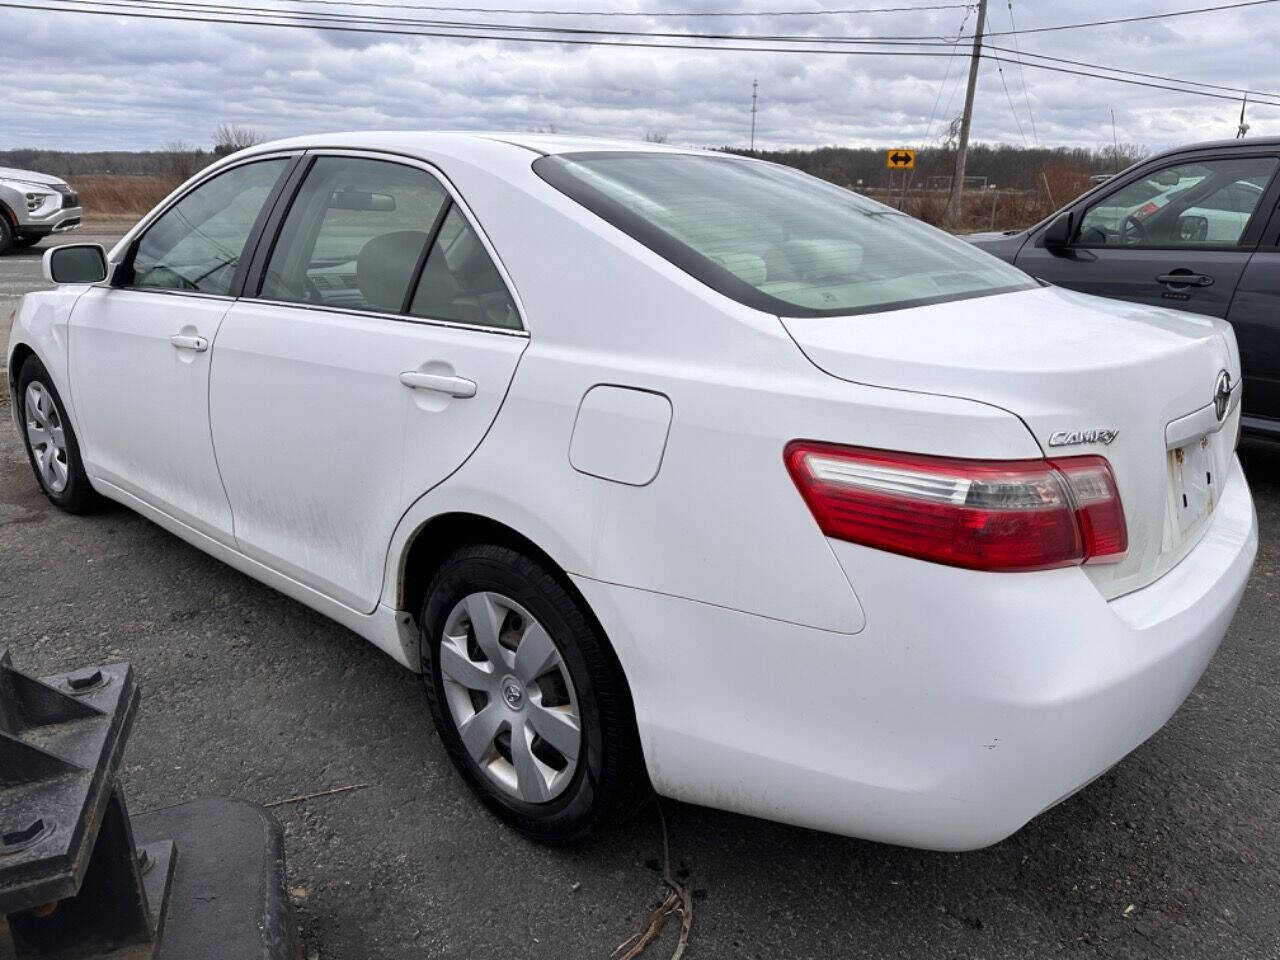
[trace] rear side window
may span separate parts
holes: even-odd
[[[222,295],[228,295],[248,239],[262,207],[291,160],[280,158],[244,164],[218,175],[195,188],[162,215],[141,236],[132,261],[133,276],[130,286],[145,289],[177,290]]]
[[[409,310],[412,316],[519,330],[521,324],[517,311],[504,283],[478,236],[455,205],[448,212],[429,255]]]
[[[401,313],[430,235],[449,198],[438,180],[420,169],[386,161],[351,157],[320,157],[314,162],[291,206],[269,260],[260,293],[265,299],[393,313]]]
[[[833,185],[785,167],[715,155],[616,152],[572,154],[539,158],[533,168],[544,180],[712,288],[751,307],[790,317],[836,316],[888,310],[1036,287],[1027,275],[967,243],[897,211]]]

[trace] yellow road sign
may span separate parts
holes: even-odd
[[[886,166],[890,169],[896,169],[909,170],[914,169],[916,157],[915,150],[903,148],[895,148],[886,152]]]

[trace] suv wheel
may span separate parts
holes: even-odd
[[[478,545],[460,549],[446,560],[430,585],[420,622],[423,677],[434,721],[452,761],[472,789],[493,813],[530,838],[552,844],[587,838],[602,823],[630,813],[650,795],[626,684],[610,648],[581,604],[541,562],[504,546]]]
[[[14,248],[14,234],[12,228],[3,211],[0,211],[0,255],[4,255]]]
[[[13,239],[13,244],[16,249],[28,248],[38,244],[45,238],[41,235],[31,235],[29,236],[15,236]]]
[[[77,440],[51,377],[40,360],[30,356],[19,371],[15,401],[22,430],[22,438],[34,473],[42,491],[55,506],[72,513],[84,513],[99,505],[102,499],[93,489],[83,468]]]

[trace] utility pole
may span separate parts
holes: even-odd
[[[978,0],[978,11],[965,101],[961,124],[951,188],[948,200],[945,219],[948,224],[954,225],[960,214],[960,206],[965,172],[966,158],[972,118],[972,114],[981,56],[981,48],[987,8],[987,0]]]
[[[754,150],[757,106],[758,86],[758,80],[753,79],[753,85],[751,115],[750,152],[754,155]]]

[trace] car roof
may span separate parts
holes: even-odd
[[[1167,150],[1146,159],[1154,159],[1202,150],[1245,149],[1280,147],[1280,136],[1266,136],[1259,137],[1216,140],[1199,142],[1181,145]]]
[[[645,152],[698,154],[707,152],[696,148],[684,148],[650,142],[539,133],[468,131],[352,131],[309,135],[264,143],[251,148],[253,153],[287,149],[323,148],[384,150],[428,159],[442,149],[455,156],[466,157],[469,153],[478,158],[491,152],[495,144],[504,144],[515,150],[529,151],[541,155],[595,152],[641,151]]]

